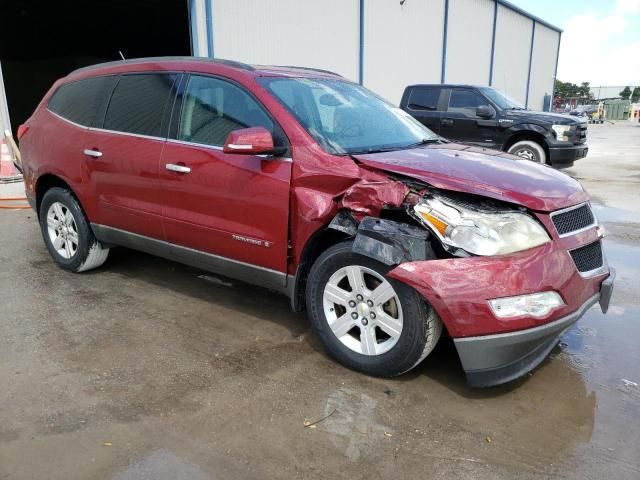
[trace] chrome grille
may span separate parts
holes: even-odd
[[[600,240],[595,242],[570,251],[570,254],[579,272],[582,273],[593,271],[603,266],[603,254]]]
[[[560,236],[564,236],[583,229],[595,224],[595,218],[589,205],[585,203],[577,207],[571,207],[571,208],[552,213],[551,218],[557,231]]]

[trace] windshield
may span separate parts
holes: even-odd
[[[518,102],[509,97],[503,93],[495,89],[487,87],[481,87],[480,90],[483,94],[491,100],[499,107],[502,109],[506,109],[525,110],[525,107]]]
[[[279,78],[261,77],[259,81],[298,121],[319,144],[325,151],[334,154],[370,153],[408,148],[431,142],[437,142],[439,137],[405,112],[391,105],[363,87],[346,81],[333,79]]]

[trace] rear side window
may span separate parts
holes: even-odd
[[[178,132],[178,139],[186,141],[215,146],[223,146],[230,132],[240,129],[261,126],[274,133],[274,123],[261,106],[249,94],[239,87],[229,82],[215,78],[195,75],[191,77],[184,96]],[[278,136],[274,134],[274,138],[277,144]]]
[[[436,87],[417,87],[411,90],[408,104],[409,108],[415,110],[427,110],[436,111],[438,107],[439,94],[441,89]]]
[[[177,74],[138,74],[121,76],[110,100],[104,122],[104,129],[157,137],[162,136],[162,125],[163,115],[169,102],[172,87]]]
[[[89,127],[94,125],[95,120],[98,113],[102,108],[118,77],[110,76],[104,77],[94,77],[66,84],[59,87],[50,99],[48,105],[48,109],[64,118],[80,125]]]

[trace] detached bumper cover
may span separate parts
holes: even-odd
[[[615,277],[615,271],[611,270],[610,276],[604,281],[600,292],[590,298],[575,312],[545,325],[525,330],[501,334],[453,339],[467,377],[467,381],[471,387],[488,387],[511,381],[523,375],[538,366],[547,356],[557,343],[562,335],[583,316],[585,312],[598,301],[604,314],[607,311],[613,288],[613,284]]]

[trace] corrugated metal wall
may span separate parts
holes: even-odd
[[[493,75],[493,85],[524,105],[526,100],[531,41],[533,21],[499,4],[497,13],[496,36]],[[549,75],[553,75],[552,69]]]
[[[232,59],[254,64],[277,64],[307,66],[332,70],[352,80],[358,80],[359,24],[359,0],[293,0],[263,1],[241,0],[213,0],[213,23],[215,56]]]
[[[528,108],[535,110],[543,110],[544,95],[551,95],[554,83],[554,77],[556,58],[556,54],[549,54],[558,50],[559,36],[558,32],[536,22],[531,67]]]
[[[194,55],[233,59],[255,64],[299,65],[333,70],[354,81],[362,77],[364,85],[394,103],[399,103],[405,85],[417,83],[440,83],[442,76],[444,30],[447,26],[444,82],[487,85],[492,77],[492,85],[524,104],[527,100],[527,84],[529,107],[541,109],[545,93],[551,94],[555,72],[559,32],[536,22],[536,33],[531,50],[534,20],[506,5],[500,0],[341,0],[189,0],[192,17],[191,25]],[[494,38],[494,11],[496,21]],[[360,40],[362,32],[362,59]],[[493,67],[491,63],[493,43]]]
[[[406,85],[416,83],[440,83],[443,32],[444,0],[420,1],[408,1],[402,6],[398,0],[371,0],[364,3],[364,64],[363,73],[364,85],[393,103],[398,104]]]
[[[488,85],[490,72],[494,8],[494,0],[449,0],[449,9],[447,39],[445,80],[446,83],[460,83]]]

